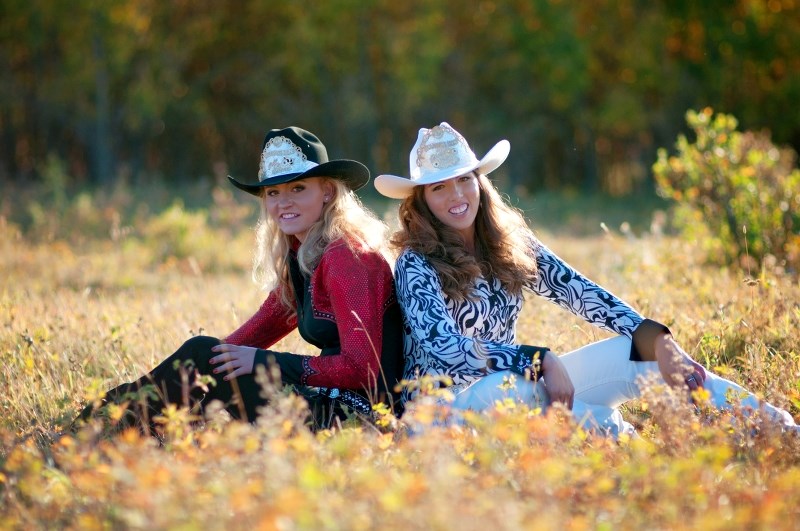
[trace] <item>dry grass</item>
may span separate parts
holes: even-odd
[[[53,434],[74,416],[80,404],[108,387],[146,371],[194,333],[226,334],[252,312],[262,299],[248,278],[251,236],[244,228],[236,238],[203,225],[204,244],[225,255],[224,263],[192,255],[164,259],[134,226],[131,236],[65,243],[65,238],[23,237],[17,226],[0,219],[0,528],[302,529],[481,529],[489,525],[501,529],[795,528],[800,512],[800,439],[737,413],[694,412],[673,396],[652,392],[625,411],[641,428],[642,438],[617,442],[587,435],[554,412],[542,418],[517,406],[470,418],[465,427],[432,427],[412,436],[402,429],[384,432],[357,424],[313,435],[302,426],[302,409],[295,399],[277,395],[256,426],[225,422],[222,416],[195,430],[178,411],[172,415],[163,447],[130,431],[109,439],[89,427],[77,436],[54,440]],[[637,238],[615,234],[579,239],[541,234],[542,240],[571,263],[651,317],[668,322],[685,348],[700,360],[795,414],[800,414],[800,287],[795,279],[769,272],[747,282],[741,273],[706,268],[692,259],[697,250],[690,243],[652,236]],[[565,352],[607,335],[530,296],[518,330],[519,339]],[[290,351],[311,352],[295,334],[281,344]],[[429,425],[431,413],[423,407],[412,421]]]

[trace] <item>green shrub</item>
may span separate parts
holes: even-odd
[[[711,261],[717,263],[738,263],[749,266],[763,265],[766,259],[796,271],[800,266],[800,171],[795,166],[796,154],[792,149],[775,147],[766,132],[737,132],[737,121],[733,116],[714,112],[709,107],[699,112],[687,111],[687,122],[696,135],[695,141],[691,142],[683,135],[679,136],[676,145],[679,154],[668,157],[666,150],[660,149],[653,170],[660,195],[677,200],[676,224],[688,235],[704,243]]]

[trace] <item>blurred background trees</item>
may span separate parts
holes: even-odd
[[[0,182],[21,183],[41,179],[46,167],[59,159],[70,184],[107,184],[115,180],[178,182],[205,176],[218,181],[229,173],[246,179],[255,177],[258,151],[267,128],[297,124],[318,133],[334,156],[361,159],[375,172],[407,173],[407,155],[419,127],[448,121],[468,135],[477,152],[484,152],[502,137],[511,140],[513,154],[498,176],[507,191],[572,189],[621,195],[652,188],[650,167],[660,146],[672,146],[678,134],[686,130],[685,111],[707,107],[738,117],[742,129],[770,129],[774,143],[800,148],[800,8],[798,0],[738,0],[722,2],[609,0],[518,0],[465,2],[453,0],[329,0],[314,4],[291,0],[169,0],[0,0]]]

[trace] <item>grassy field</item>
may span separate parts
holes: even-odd
[[[513,404],[500,404],[492,414],[470,417],[465,427],[431,427],[435,412],[425,406],[397,426],[382,429],[354,423],[314,435],[303,427],[303,404],[272,389],[275,398],[255,426],[228,422],[218,415],[196,430],[182,410],[165,413],[166,440],[161,446],[130,431],[109,439],[90,426],[74,437],[55,437],[83,404],[111,386],[144,373],[193,334],[226,335],[254,311],[263,298],[249,279],[254,205],[215,188],[208,208],[189,209],[168,200],[135,201],[124,194],[28,197],[0,200],[0,529],[232,529],[483,529],[488,525],[498,529],[793,529],[800,520],[800,439],[736,409],[725,413],[692,409],[668,390],[652,387],[623,413],[638,426],[642,438],[613,441],[585,434],[555,411],[543,417]],[[626,212],[605,212],[603,203],[571,215],[577,232],[555,231],[557,199],[532,211],[547,215],[538,236],[565,259],[647,315],[667,323],[691,355],[800,418],[800,287],[797,280],[769,267],[761,274],[707,268],[699,259],[697,243],[650,231],[649,216],[636,209],[625,226]],[[543,301],[529,297],[518,330],[518,339],[564,352],[608,335]],[[279,346],[300,353],[313,352],[293,333]],[[403,424],[428,427],[411,437]]]

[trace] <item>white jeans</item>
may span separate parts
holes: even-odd
[[[639,385],[640,377],[663,382],[657,362],[635,362],[630,360],[631,341],[627,337],[619,336],[587,345],[560,357],[569,374],[575,389],[575,398],[572,412],[578,422],[588,428],[599,428],[614,436],[620,433],[633,433],[633,427],[625,422],[617,408],[627,401],[641,396]],[[453,407],[457,409],[483,410],[494,405],[495,401],[511,396],[528,404],[540,403],[546,405],[550,403],[541,380],[535,384],[518,376],[513,389],[501,389],[504,379],[511,375],[509,370],[488,375],[478,380],[456,395]],[[788,426],[795,426],[794,421],[789,413],[757,398],[740,386],[706,370],[704,386],[711,394],[711,402],[718,408],[730,407],[727,396],[741,397],[741,405],[763,410],[777,421]]]

